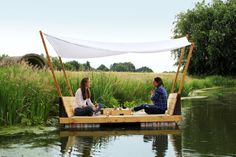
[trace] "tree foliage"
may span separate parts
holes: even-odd
[[[72,71],[89,71],[94,69],[90,66],[90,62],[87,61],[86,63],[82,64],[78,63],[77,61],[73,60],[74,61],[70,61],[63,63],[64,65],[65,70]],[[52,57],[52,63],[53,67],[57,70],[61,70],[62,68],[58,58],[56,57]]]
[[[59,70],[63,69],[62,68],[60,63],[57,57],[52,57],[51,60],[52,60],[52,64],[54,68],[54,69]]]
[[[110,70],[112,71],[123,72],[135,72],[135,68],[134,64],[133,64],[130,62],[125,62],[123,63],[115,63],[110,66]]]
[[[74,60],[72,61],[67,62],[64,64],[65,68],[65,69],[73,71],[79,71],[80,70],[80,66],[82,66],[76,61]]]
[[[103,64],[102,64],[96,69],[99,71],[109,71],[109,69]]]
[[[136,68],[136,72],[153,72],[153,70],[145,66],[142,67],[137,69]]]
[[[8,54],[3,54],[1,55],[0,56],[0,61],[5,58],[10,56],[6,55]]]
[[[69,61],[64,63],[63,62],[65,70],[72,71],[90,71],[94,70],[103,71],[109,71],[126,72],[153,72],[152,69],[148,68],[149,67],[144,66],[138,69],[135,69],[135,65],[130,62],[119,63],[115,63],[110,66],[110,69],[108,68],[103,64],[102,64],[96,69],[92,68],[89,61],[86,61],[88,62],[82,64],[74,60],[73,61]],[[52,60],[52,64],[54,68],[54,69],[58,70],[62,70],[61,64],[60,63],[58,57],[52,57],[51,60]],[[1,60],[1,55],[0,58]]]
[[[193,9],[186,12],[183,12],[177,15],[177,20],[173,23],[175,24],[174,31],[174,38],[184,36],[188,33],[189,35],[189,40],[195,43],[195,48],[194,48],[192,57],[188,73],[196,75],[235,75],[236,73],[236,8],[236,0],[228,0],[224,1],[218,0],[213,0],[213,3],[206,4],[205,2],[197,3]],[[174,51],[175,57],[179,60],[180,54],[180,50],[176,50],[178,51]],[[185,58],[188,57],[186,53]]]

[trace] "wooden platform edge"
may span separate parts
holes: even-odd
[[[89,116],[81,117],[72,117],[68,118],[62,117],[59,119],[60,124],[67,124],[86,123],[100,123],[98,124],[105,123],[130,123],[149,122],[178,122],[182,121],[182,116],[180,115],[170,115],[172,116],[166,115],[150,115],[136,116],[131,115],[127,116],[97,116],[87,117]]]
[[[83,131],[60,131],[60,137],[77,136],[91,136],[95,137],[106,136],[114,136],[131,135],[147,135],[152,136],[150,135],[167,134],[179,135],[181,134],[181,130],[177,129],[178,130],[122,130],[116,131],[112,130],[106,131],[87,131],[89,130]]]

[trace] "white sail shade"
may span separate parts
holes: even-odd
[[[82,40],[70,41],[50,35],[44,33],[44,34],[49,42],[60,57],[65,58],[90,58],[101,57],[117,55],[128,53],[149,53],[166,52],[187,46],[192,44],[186,39],[188,38],[185,37],[156,42],[132,43],[112,43],[106,42],[90,41]]]

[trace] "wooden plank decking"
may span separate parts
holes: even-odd
[[[62,117],[58,120],[60,120],[60,124],[66,124],[85,123],[100,123],[98,124],[105,123],[128,123],[155,122],[178,122],[182,120],[182,116],[180,115],[168,115],[164,114],[158,115],[148,115],[144,113],[137,113],[133,115],[114,116],[98,115],[100,116],[82,116],[66,117]]]

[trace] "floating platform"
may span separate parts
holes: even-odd
[[[108,115],[90,116],[80,116],[66,117],[62,117],[59,119],[61,124],[65,126],[65,128],[99,128],[101,125],[106,124],[126,123],[129,124],[134,123],[139,124],[141,128],[150,127],[157,127],[155,128],[162,127],[175,127],[176,123],[181,121],[183,116],[179,115],[171,115],[171,116],[163,114],[157,115],[149,115],[143,112],[138,112],[132,115],[119,115],[115,116],[111,115],[107,116]]]
[[[108,124],[127,124],[128,126],[134,124],[138,124],[140,127],[145,128],[154,127],[152,128],[165,127],[175,127],[177,123],[181,121],[182,120],[180,104],[180,98],[178,94],[176,93],[171,93],[168,99],[168,109],[166,113],[167,114],[153,114],[151,115],[144,112],[136,112],[132,113],[131,110],[127,109],[122,109],[104,108],[103,110],[103,114],[92,116],[73,116],[73,109],[72,105],[74,102],[74,97],[62,97],[59,102],[60,106],[60,114],[59,123],[66,128],[100,128],[101,125]]]
[[[60,124],[80,123],[121,123],[130,123],[153,122],[178,122],[182,120],[182,116],[180,115],[171,115],[171,116],[163,114],[157,115],[150,115],[143,113],[138,113],[138,114],[118,116],[108,116],[104,115],[94,116],[81,116],[65,117],[61,117],[59,120]]]

